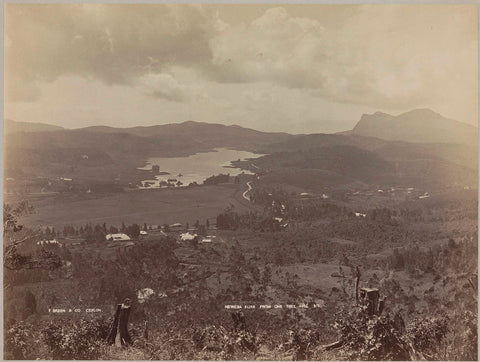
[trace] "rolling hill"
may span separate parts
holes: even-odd
[[[47,132],[63,130],[65,129],[63,127],[42,123],[21,122],[8,119],[6,119],[4,123],[4,130],[5,134],[10,134],[20,132]]]
[[[302,169],[313,169],[326,171],[340,175],[348,179],[354,179],[368,182],[372,182],[374,178],[381,174],[387,173],[392,170],[392,166],[378,155],[373,152],[348,145],[333,145],[292,152],[280,152],[264,156],[255,160],[255,164],[259,167],[266,170],[295,168]]]
[[[269,154],[255,161],[258,166],[290,184],[298,182],[299,174],[312,185],[319,184],[333,186],[353,182],[360,182],[377,184],[422,183],[441,185],[466,183],[475,184],[478,177],[478,157],[477,128],[451,120],[429,110],[413,110],[396,117],[378,112],[372,115],[364,115],[351,132],[339,134],[322,134],[292,135],[284,133],[268,133],[240,127],[189,121],[181,123],[143,127],[120,128],[97,126],[70,130],[55,126],[6,121],[10,130],[6,139],[5,158],[6,175],[12,170],[22,170],[21,174],[34,174],[52,175],[75,170],[75,178],[87,174],[92,178],[103,176],[107,179],[120,173],[127,174],[137,168],[147,157],[165,157],[186,156],[219,148],[231,148]]]
[[[201,122],[188,121],[181,123],[177,123],[144,127],[118,128],[99,126],[89,127],[77,130],[88,133],[113,133],[118,134],[122,133],[146,138],[155,143],[158,143],[168,139],[178,139],[180,144],[184,146],[190,143],[204,146],[209,148],[218,147],[233,147],[252,150],[262,145],[289,139],[291,135],[284,133],[271,133],[258,131],[234,125],[226,126],[226,125]]]
[[[364,184],[381,186],[410,187],[424,187],[434,189],[453,186],[476,185],[478,181],[478,172],[473,163],[465,162],[463,158],[457,159],[453,154],[450,160],[446,157],[440,157],[445,150],[440,147],[440,152],[434,147],[422,146],[416,148],[416,144],[402,143],[386,143],[385,145],[371,151],[348,145],[340,145],[326,146],[288,152],[277,152],[251,161],[266,174],[262,177],[263,182],[277,185],[286,184],[307,189],[318,192],[326,189],[335,189],[354,184]],[[458,147],[453,150],[458,151]]]
[[[17,148],[28,148],[38,150],[56,148],[96,148],[116,154],[120,153],[140,154],[144,157],[152,155],[186,155],[219,147],[235,148],[252,150],[262,145],[287,139],[292,136],[285,133],[268,133],[240,127],[189,121],[177,124],[160,125],[147,127],[117,128],[102,126],[96,126],[70,130],[55,126],[22,122],[23,123],[6,121],[7,126],[10,130],[7,140],[7,146],[13,145]]]
[[[258,150],[262,153],[266,153],[283,152],[307,150],[314,148],[334,146],[339,145],[352,146],[367,150],[374,150],[390,142],[376,138],[354,135],[330,134],[309,134],[307,135],[295,135],[283,141],[264,145]]]
[[[139,167],[148,157],[171,157],[186,156],[201,152],[206,152],[216,148],[229,148],[253,151],[262,145],[287,139],[292,136],[284,133],[266,133],[240,127],[196,122],[191,122],[146,127],[118,128],[99,126],[71,130],[53,126],[22,123],[20,127],[15,123],[5,140],[5,166],[6,174],[11,174],[13,169],[18,174],[48,174],[65,173],[67,169],[77,169],[81,167],[84,172],[92,173],[83,167],[107,167],[124,169],[135,164]],[[105,170],[99,170],[98,174]]]

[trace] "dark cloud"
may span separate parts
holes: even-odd
[[[6,65],[7,93],[14,93],[16,98],[21,98],[22,92],[20,87],[25,86],[24,94],[30,98],[29,83],[36,81],[52,81],[62,75],[73,74],[100,79],[107,83],[135,85],[138,76],[153,72],[159,72],[171,65],[193,66],[210,58],[208,43],[211,31],[211,12],[198,6],[147,5],[91,5],[43,4],[39,5],[23,4],[8,4],[6,11],[6,35],[8,39],[8,45],[6,49]]]
[[[154,4],[11,4],[6,4],[5,31],[5,73],[7,101],[33,101],[39,98],[43,86],[66,76],[78,76],[111,85],[124,85],[141,94],[178,103],[209,97],[200,88],[208,83],[249,85],[263,83],[291,90],[300,90],[306,94],[337,103],[362,105],[382,109],[400,109],[437,104],[450,104],[453,110],[469,109],[457,113],[477,115],[478,60],[477,7],[473,5],[443,5],[333,6],[313,5],[300,8],[290,5],[263,7],[257,13],[255,5],[234,6]],[[174,67],[187,69],[199,76],[193,81],[178,78],[172,71]],[[225,16],[231,23],[223,22],[221,14]]]

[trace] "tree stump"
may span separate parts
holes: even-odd
[[[115,344],[117,334],[119,334],[120,340],[122,346],[128,346],[132,344],[132,340],[127,328],[130,311],[131,310],[130,303],[130,299],[127,298],[123,304],[118,304],[115,315],[113,324],[109,334],[107,338],[107,343],[111,345]]]
[[[360,299],[367,304],[367,311],[370,316],[378,314],[379,302],[379,290],[375,288],[361,288],[360,291]],[[385,306],[382,306],[382,311],[384,307]]]

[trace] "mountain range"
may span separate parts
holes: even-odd
[[[352,130],[335,134],[295,134],[262,132],[234,125],[230,126],[191,121],[175,124],[158,125],[146,127],[119,128],[103,126],[95,126],[71,130],[46,124],[5,120],[5,175],[14,170],[22,169],[21,174],[50,174],[65,173],[67,168],[75,168],[80,165],[86,170],[94,167],[108,176],[108,171],[141,163],[148,157],[185,156],[218,148],[230,148],[270,154],[258,161],[260,165],[279,172],[289,172],[293,178],[298,168],[316,170],[311,174],[328,175],[331,180],[347,179],[370,182],[386,175],[389,182],[394,182],[396,176],[415,178],[417,174],[438,179],[445,173],[449,182],[461,182],[462,178],[476,179],[478,171],[478,128],[446,118],[428,109],[418,109],[395,116],[379,112],[369,115],[364,115]]]
[[[478,128],[471,125],[447,118],[429,109],[417,109],[395,116],[381,112],[363,115],[352,130],[335,133],[342,135],[354,135],[375,138],[392,141],[401,141],[417,143],[451,143],[477,145],[478,141]],[[177,123],[149,126],[142,126],[123,128],[104,126],[93,126],[71,130],[58,126],[42,123],[19,122],[7,119],[5,123],[5,134],[23,132],[29,133],[36,132],[69,131],[107,134],[128,134],[140,137],[158,137],[162,136],[179,137],[191,137],[195,141],[207,143],[212,142],[228,145],[239,144],[242,148],[257,144],[265,144],[288,138],[293,135],[285,133],[262,132],[234,125],[229,126],[202,122],[187,121],[182,123]]]

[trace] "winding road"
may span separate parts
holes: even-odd
[[[251,191],[252,190],[251,181],[249,181],[245,184],[248,186],[248,190],[245,191],[242,196],[248,201],[250,201],[250,199],[247,195],[247,193]]]

